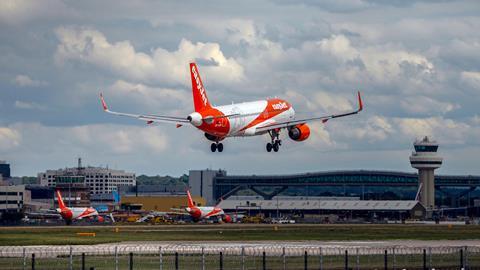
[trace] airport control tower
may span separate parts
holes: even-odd
[[[418,169],[419,182],[419,186],[421,191],[420,196],[420,201],[427,209],[431,209],[435,207],[435,195],[434,174],[434,170],[438,168],[442,165],[443,158],[437,155],[438,143],[434,141],[430,141],[427,136],[422,139],[424,140],[414,142],[414,146],[415,150],[410,157],[410,162],[412,167]]]

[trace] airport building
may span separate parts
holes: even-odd
[[[9,164],[5,161],[0,161],[0,174],[2,179],[5,180],[10,179],[11,177],[11,175],[10,164]]]
[[[434,175],[433,171],[441,166],[443,159],[437,155],[438,144],[426,137],[414,143],[414,150],[410,159],[413,168],[419,169],[419,173],[409,172],[379,171],[367,170],[333,171],[286,175],[227,175],[227,171],[201,170],[190,171],[189,178],[189,185],[193,194],[205,198],[207,205],[214,205],[222,199],[226,208],[233,210],[237,207],[244,207],[253,203],[266,211],[271,212],[277,198],[281,201],[287,198],[307,198],[300,203],[306,203],[305,207],[293,202],[289,201],[292,205],[286,204],[280,204],[280,210],[288,211],[304,209],[303,213],[315,212],[320,213],[351,211],[358,213],[362,211],[368,211],[375,213],[391,211],[396,216],[400,213],[414,217],[425,210],[430,213],[440,209],[459,209],[462,214],[467,215],[470,208],[472,213],[476,213],[480,199],[480,176],[464,175]],[[329,203],[325,197],[356,197],[360,199],[355,203],[349,202],[342,206],[338,203]],[[250,196],[250,199],[244,197],[243,201],[232,201],[243,196]],[[362,201],[378,201],[378,205],[370,204]],[[374,209],[379,205],[385,205],[386,209]],[[251,198],[260,198],[257,202]],[[325,200],[325,204],[316,205]],[[318,206],[310,209],[312,205]]]
[[[0,212],[22,212],[25,205],[30,202],[30,191],[25,189],[25,185],[18,185],[16,186],[0,186]]]
[[[37,175],[40,185],[65,189],[70,185],[80,186],[80,184],[88,188],[90,194],[96,194],[111,193],[125,187],[136,186],[136,178],[135,173],[126,172],[123,170],[116,170],[100,167],[83,167],[81,163],[81,159],[79,159],[78,166],[73,168],[69,168],[54,170],[47,170],[46,172],[42,172]]]

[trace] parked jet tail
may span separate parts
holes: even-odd
[[[187,190],[188,203],[188,207],[190,208],[194,208],[195,206],[195,205],[192,198],[189,190]]]
[[[65,209],[66,207],[63,201],[60,191],[57,188],[56,192],[58,203],[60,209]]]
[[[198,68],[196,64],[192,62],[191,64],[190,62],[190,70],[192,86],[192,89],[194,105],[195,112],[198,112],[211,108],[210,102],[209,101],[199,73]]]

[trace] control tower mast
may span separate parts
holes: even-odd
[[[433,209],[435,206],[435,193],[434,170],[441,167],[443,158],[437,155],[437,152],[439,144],[435,141],[430,141],[426,135],[423,140],[414,142],[414,148],[415,150],[410,157],[410,162],[412,167],[418,169],[419,185],[421,190],[420,197],[420,202],[428,209]]]

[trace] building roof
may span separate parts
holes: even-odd
[[[251,209],[274,210],[278,209],[283,210],[356,210],[379,211],[407,211],[411,210],[420,203],[418,201],[402,200],[395,201],[375,200],[313,200],[290,200],[286,201],[278,200],[251,200],[247,201],[243,200],[225,200],[220,203],[219,207],[230,210],[241,209]]]

